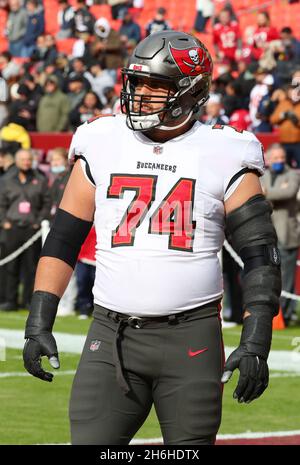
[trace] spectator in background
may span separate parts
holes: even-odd
[[[51,201],[51,219],[53,218],[61,201],[63,194],[71,172],[68,162],[68,154],[66,149],[62,148],[56,148],[50,151],[48,159],[49,159],[51,172],[54,178],[53,182],[50,189]]]
[[[4,231],[6,255],[8,255],[16,250],[32,237],[36,231],[40,228],[41,222],[49,216],[51,201],[46,179],[38,173],[32,169],[32,153],[28,150],[21,150],[16,153],[16,165],[18,170],[16,175],[5,180],[0,191],[0,222]],[[18,257],[7,264],[6,269],[7,273],[6,292],[7,301],[0,306],[0,310],[10,311],[18,308],[18,290],[21,274],[23,279],[23,293],[20,304],[22,308],[28,308],[32,293],[35,271],[41,247],[41,241],[39,239]]]
[[[252,88],[256,85],[255,74],[255,70],[253,67],[257,68],[257,64],[252,62],[252,69],[250,63],[252,58],[248,57],[246,58],[240,58],[237,63],[238,73],[237,77],[234,80],[235,85],[239,88],[239,92],[242,99],[244,108],[249,108],[249,104],[250,98],[249,98]]]
[[[299,84],[294,85],[289,85],[286,91],[279,89],[272,94],[272,101],[274,101],[276,105],[274,112],[270,115],[270,121],[273,125],[277,125],[279,129],[279,140],[286,152],[287,160],[289,165],[295,168],[300,168],[300,105]]]
[[[0,132],[1,147],[10,152],[14,154],[21,148],[24,149],[28,149],[31,147],[31,143],[29,134],[26,128],[28,121],[22,114],[21,108],[18,112],[13,115],[10,115],[7,124],[3,126]]]
[[[95,31],[96,37],[91,45],[90,50],[92,57],[102,62],[104,67],[108,70],[115,83],[117,76],[117,69],[124,66],[124,57],[126,53],[122,44],[119,32],[112,29],[107,19],[102,17],[95,22]]]
[[[158,32],[171,29],[171,27],[169,23],[165,18],[166,18],[167,10],[163,7],[159,7],[161,8],[158,8],[155,16],[146,26],[145,31],[146,29],[146,36]]]
[[[267,71],[262,68],[258,68],[255,73],[255,79],[256,83],[252,89],[250,93],[249,111],[252,124],[252,128],[255,132],[256,127],[260,124],[260,120],[257,117],[257,113],[260,101],[268,92],[268,86],[264,81],[267,75],[268,75],[268,71]]]
[[[45,36],[40,36],[37,38],[37,42],[32,55],[32,59],[35,61],[43,61],[43,64],[45,67],[51,64],[55,63],[58,54],[54,37],[50,34],[46,34]]]
[[[220,95],[212,94],[214,95],[211,95],[205,107],[205,111],[206,115],[204,119],[205,124],[209,125],[222,124],[220,125],[228,124],[228,118],[224,115],[224,111]]]
[[[87,68],[85,64],[85,60],[82,58],[75,58],[70,64],[70,66],[68,74],[65,79],[64,85],[63,86],[63,90],[69,91],[68,90],[68,86],[69,80],[73,78],[74,76],[79,77],[82,79],[84,86],[86,91],[90,91],[91,87],[90,83],[86,76],[87,76]]]
[[[85,95],[81,102],[70,112],[70,123],[74,129],[87,121],[100,115],[101,114],[102,106],[101,102],[97,94],[89,90]]]
[[[94,38],[90,33],[87,32],[83,33],[79,33],[77,34],[78,38],[75,42],[72,49],[72,54],[71,54],[73,58],[77,57],[81,57],[87,62],[89,61],[90,57],[90,42],[95,39]]]
[[[66,149],[62,148],[57,148],[50,151],[49,158],[51,168],[51,172],[54,177],[54,181],[51,186],[50,191],[52,205],[51,206],[51,215],[50,219],[52,220],[60,203],[62,196],[70,175],[70,169],[68,163],[68,155]],[[73,273],[72,277],[59,303],[58,310],[58,316],[67,316],[74,315],[75,304],[77,293],[77,286],[75,273]]]
[[[14,56],[20,57],[24,44],[23,40],[26,32],[28,20],[28,15],[26,9],[22,5],[21,0],[9,0],[9,8],[10,10],[6,26],[7,31],[6,31],[9,44],[9,51],[13,57]]]
[[[2,170],[1,182],[8,178],[12,176],[15,176],[17,172],[17,168],[15,162],[15,158],[13,154],[9,152],[5,151],[2,150]]]
[[[83,33],[93,34],[93,31],[95,20],[94,16],[91,14],[86,4],[85,0],[76,0],[76,6],[74,18],[74,22],[75,32],[77,35]]]
[[[75,58],[74,58],[71,63],[71,70],[77,74],[84,76],[84,74],[86,71],[86,67],[85,60],[81,57],[81,58],[79,57]]]
[[[72,75],[71,75],[68,81],[68,91],[67,95],[69,100],[70,105],[70,109],[71,111],[75,109],[77,107],[84,97],[86,93],[86,88],[85,86],[83,77],[80,75],[74,74]]]
[[[270,25],[270,19],[269,15],[267,11],[263,11],[258,13],[257,18],[257,27],[253,34],[252,41],[252,54],[255,60],[259,60],[263,54],[267,43],[271,42],[271,41],[279,39],[279,34],[276,28]]]
[[[113,113],[115,114],[119,112],[120,112],[118,108],[120,104],[119,94],[118,96],[116,93],[115,88],[111,87],[108,87],[104,89],[103,93],[105,97],[107,102],[101,112],[103,114],[109,114]]]
[[[124,15],[122,23],[119,32],[121,40],[128,52],[128,54],[131,54],[130,50],[134,48],[141,39],[141,28],[133,19],[131,12],[128,9],[124,11]]]
[[[75,270],[76,275],[78,292],[77,297],[77,308],[79,312],[79,319],[87,319],[92,313],[94,307],[92,290],[94,285],[96,264],[95,256],[96,244],[96,238],[95,227],[92,227],[84,243],[81,248]]]
[[[215,24],[213,28],[213,42],[216,54],[217,59],[222,62],[228,62],[235,65],[236,55],[241,49],[241,38],[239,26],[237,21],[231,20],[230,12],[226,9],[223,9],[219,15],[219,23]]]
[[[261,121],[255,129],[255,132],[259,133],[263,133],[272,132],[273,127],[270,121],[270,115],[274,112],[275,108],[275,104],[272,98],[273,93],[274,89],[274,77],[270,74],[264,78],[263,83],[267,85],[267,91],[266,95],[262,97],[259,103],[256,118]]]
[[[295,63],[295,64],[299,64],[300,60],[300,41],[295,38],[292,29],[289,27],[285,27],[281,29],[280,34],[280,38],[282,42],[283,48],[284,57],[285,61],[291,61]]]
[[[225,94],[223,97],[223,103],[224,111],[227,117],[231,117],[234,111],[238,110],[243,108],[243,101],[241,97],[241,91],[239,86],[235,81],[231,81],[226,85],[225,90]]]
[[[8,83],[13,82],[15,82],[16,78],[19,76],[20,72],[20,65],[12,60],[12,56],[9,51],[0,53],[0,71],[1,75]]]
[[[112,17],[114,20],[118,19],[122,19],[123,11],[126,10],[129,5],[129,4],[128,0],[107,0],[107,4],[111,6],[111,9]]]
[[[104,69],[99,61],[95,60],[89,65],[89,73],[86,74],[86,77],[89,81],[91,85],[92,90],[97,94],[100,100],[102,105],[106,105],[107,101],[104,94],[104,89],[108,87],[114,87],[114,82],[108,70]]]
[[[227,319],[232,322],[239,324],[243,324],[243,301],[242,297],[241,274],[241,270],[239,266],[236,262],[227,251],[224,246],[222,249],[222,263],[225,295],[228,297],[228,302],[230,309],[230,314]]]
[[[59,9],[57,17],[57,21],[59,28],[59,30],[55,37],[58,39],[63,39],[73,37],[75,33],[75,24],[74,20],[75,14],[73,7],[69,4],[68,0],[59,0]]]
[[[2,127],[6,120],[8,116],[8,108],[6,103],[4,102],[0,102],[0,128]]]
[[[37,130],[40,132],[60,132],[68,129],[68,117],[70,109],[69,99],[58,87],[58,80],[56,76],[52,75],[47,77],[44,88],[45,95],[41,99],[38,106],[37,115]]]
[[[272,219],[278,238],[278,245],[281,257],[282,287],[287,292],[294,293],[294,282],[298,250],[300,243],[300,232],[297,217],[298,206],[297,203],[297,196],[300,186],[300,181],[299,174],[286,164],[286,154],[284,148],[279,144],[273,144],[266,153],[269,168],[261,179],[262,184],[265,196],[272,204],[273,210]],[[295,310],[295,301],[281,297],[281,306],[285,323],[288,325]]]
[[[201,32],[203,33],[207,31],[205,31],[208,20],[213,16],[214,12],[214,2],[211,0],[197,0],[196,3],[196,10],[197,12],[195,20],[194,28],[196,32]]]
[[[45,22],[44,21],[44,12],[43,7],[39,5],[37,0],[27,0],[26,7],[28,15],[28,20],[25,34],[23,40],[22,57],[31,57],[32,54],[36,46],[37,38],[44,33]]]
[[[22,84],[18,86],[18,91],[19,99],[13,101],[9,108],[10,116],[10,120],[14,119],[15,122],[17,117],[19,117],[19,124],[20,124],[29,131],[35,131],[35,115],[37,106],[33,105],[31,107],[30,100],[30,91],[26,85]]]

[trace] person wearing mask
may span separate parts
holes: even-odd
[[[49,217],[51,204],[51,200],[46,178],[42,176],[36,171],[32,169],[32,164],[33,158],[30,150],[19,150],[16,154],[16,163],[17,171],[15,175],[4,180],[3,185],[0,191],[0,223],[4,231],[6,255],[8,255],[22,246],[25,242],[31,238],[40,227],[42,221]],[[23,293],[20,304],[23,308],[28,306],[32,295],[34,278],[37,263],[41,247],[41,241],[39,239],[17,257],[6,265],[7,274],[6,291],[7,301],[0,306],[0,310],[10,311],[18,309],[18,287],[21,273],[23,282]]]
[[[278,245],[281,257],[282,289],[294,294],[295,275],[298,252],[300,244],[300,230],[297,218],[298,207],[297,200],[297,196],[300,186],[300,178],[298,173],[287,165],[286,160],[286,153],[284,147],[278,143],[272,145],[267,152],[267,159],[269,168],[261,179],[264,192],[267,199],[272,203],[273,209],[272,219],[278,238]],[[295,311],[296,300],[281,297],[281,307],[286,325],[288,325]]]
[[[286,150],[287,161],[289,165],[295,168],[300,168],[300,108],[299,85],[297,82],[290,84],[285,90],[281,89],[277,89],[272,95],[271,99],[276,105],[274,112],[271,114],[270,119],[271,124],[278,126],[279,134],[279,140]]]
[[[52,204],[51,209],[51,217],[53,218],[59,205],[62,198],[65,187],[68,181],[70,175],[70,171],[68,163],[68,157],[66,149],[58,147],[50,151],[50,167],[54,180],[50,188],[50,192]]]
[[[46,80],[44,88],[45,94],[39,102],[37,113],[37,132],[58,132],[65,131],[68,127],[68,118],[70,107],[68,96],[61,91],[58,86],[58,79],[55,75],[51,75],[46,78]]]

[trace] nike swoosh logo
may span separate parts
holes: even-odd
[[[193,357],[202,353],[208,350],[208,348],[204,348],[204,349],[196,351],[192,351],[190,348],[188,353],[189,357]]]

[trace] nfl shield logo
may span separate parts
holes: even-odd
[[[93,340],[92,342],[91,340],[90,350],[93,351],[93,352],[98,350],[101,344],[101,341],[97,340]]]
[[[163,151],[163,147],[158,145],[156,146],[154,146],[153,151],[154,154],[160,155]]]

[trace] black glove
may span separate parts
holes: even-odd
[[[52,382],[53,374],[44,371],[41,365],[41,356],[47,356],[52,367],[58,369],[60,365],[59,363],[58,352],[56,342],[52,334],[52,330],[56,314],[59,301],[59,297],[51,293],[42,291],[35,291],[32,297],[30,308],[30,312],[26,323],[25,332],[25,338],[26,340],[23,352],[24,365],[27,371],[34,376],[46,381]]]
[[[272,335],[272,316],[269,311],[258,309],[252,312],[244,321],[240,344],[238,348],[229,356],[225,364],[223,375],[221,381],[224,383],[228,382],[231,377],[234,370],[239,367],[240,374],[238,383],[233,395],[240,403],[244,402],[249,403],[260,396],[268,386],[269,378],[269,372],[267,362],[268,355],[270,350]]]

